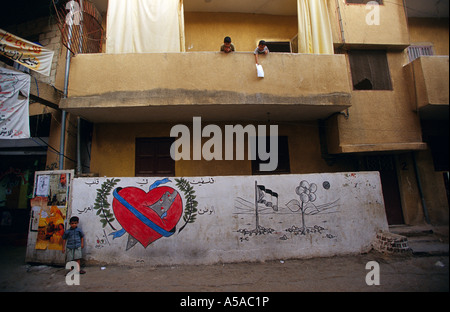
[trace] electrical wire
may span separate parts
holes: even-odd
[[[35,137],[37,138],[45,144],[46,145],[43,145],[32,137],[29,138],[36,143],[38,145],[42,147],[48,147],[50,148],[50,152],[54,153],[58,155],[61,155],[59,151],[57,150],[52,146],[46,142],[40,137]],[[77,162],[64,154],[62,154],[63,157],[76,164]],[[83,164],[80,165],[84,166],[83,167],[88,168],[90,167]]]

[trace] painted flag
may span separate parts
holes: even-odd
[[[278,211],[278,193],[266,188],[265,186],[261,185],[257,185],[257,193],[258,198],[257,199],[257,203],[264,204],[265,206],[273,208],[274,211]],[[274,199],[276,199],[276,201],[274,204]],[[270,199],[269,201],[269,197],[270,195]]]

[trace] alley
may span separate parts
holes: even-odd
[[[264,263],[249,263],[221,264],[206,266],[173,266],[151,267],[139,262],[134,266],[125,266],[91,265],[84,268],[88,273],[80,276],[80,285],[66,285],[66,268],[41,265],[31,265],[24,262],[26,247],[0,246],[0,292],[58,292],[62,291],[79,292],[253,292],[449,292],[449,261],[448,254],[415,256],[411,254],[395,255],[386,255],[372,251],[366,254],[313,259],[268,261]],[[378,262],[380,270],[380,285],[367,286],[365,277],[371,272],[365,265],[371,261]]]

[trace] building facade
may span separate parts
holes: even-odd
[[[83,149],[78,173],[104,177],[148,177],[255,176],[266,174],[258,169],[259,159],[219,160],[196,159],[194,153],[210,141],[211,132],[195,142],[194,117],[201,117],[201,130],[210,125],[216,125],[224,135],[228,126],[278,126],[278,166],[272,175],[374,171],[380,172],[388,224],[448,224],[448,54],[448,8],[440,11],[429,2],[416,0],[366,1],[328,0],[315,7],[303,6],[310,1],[212,1],[194,0],[174,1],[176,10],[161,17],[175,33],[158,39],[156,22],[142,16],[132,30],[119,25],[127,20],[126,11],[113,1],[93,0],[101,15],[105,36],[100,53],[76,53],[71,57],[67,99],[61,97],[64,86],[66,48],[61,43],[61,36],[47,15],[45,26],[31,29],[32,19],[18,24],[11,21],[1,27],[24,38],[34,32],[43,45],[55,50],[58,57],[50,81],[37,77],[40,94],[36,94],[37,116],[51,110],[47,137],[41,167],[54,168],[59,161],[61,110],[68,113],[64,154],[64,169],[77,169],[77,150]],[[170,135],[175,125],[185,125],[191,132],[191,157],[176,161],[170,156],[170,148],[176,139]],[[261,40],[265,40],[271,52],[258,58],[265,71],[265,78],[257,78],[253,51]],[[305,51],[305,40],[329,36],[332,51]],[[11,153],[24,149],[1,146],[2,171],[7,171],[13,162]],[[133,41],[117,39],[135,33],[155,41],[135,47]],[[219,52],[225,36],[230,36],[237,51],[229,54]],[[4,209],[16,209],[14,201],[6,197]],[[48,88],[53,99],[45,99],[43,89]],[[82,142],[77,149],[77,131]],[[243,147],[234,142],[234,150]]]

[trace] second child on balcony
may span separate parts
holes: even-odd
[[[259,63],[259,55],[262,54],[266,55],[269,54],[269,50],[267,46],[265,41],[263,40],[261,40],[258,45],[254,52],[256,64],[258,65]]]

